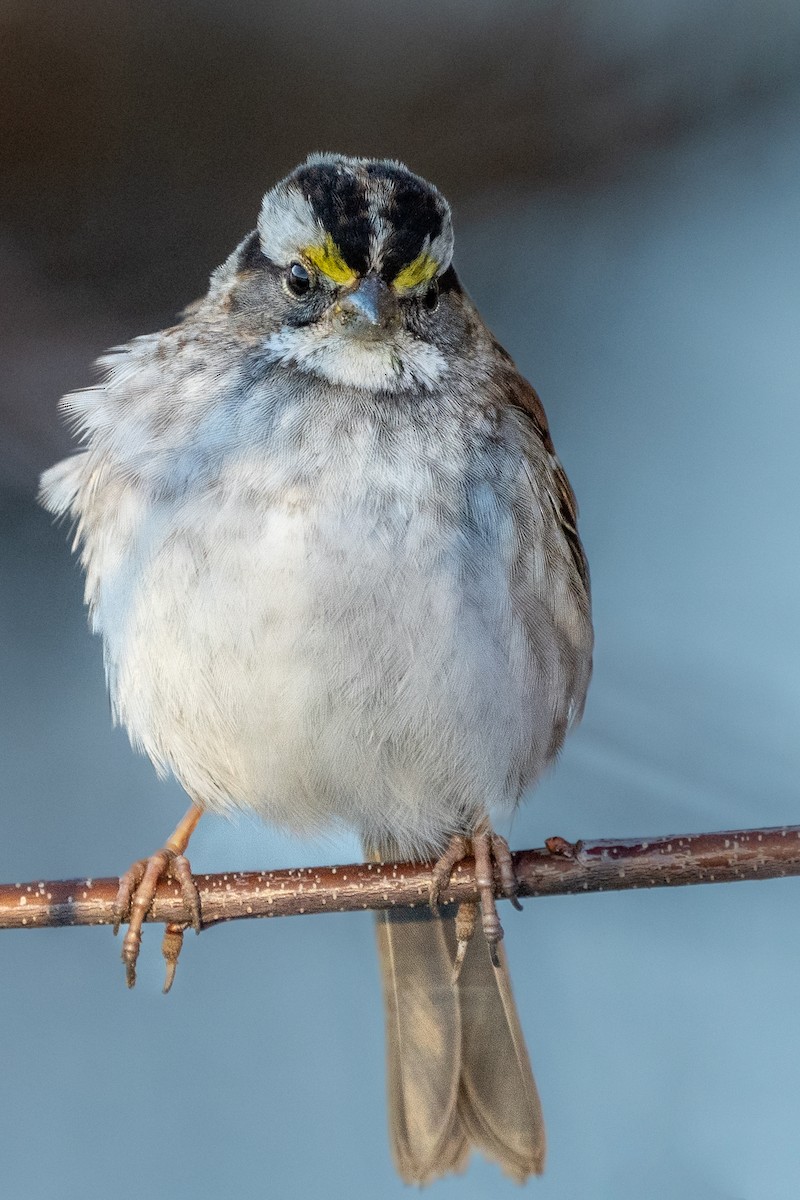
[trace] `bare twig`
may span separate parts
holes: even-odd
[[[523,897],[775,878],[800,874],[800,825],[775,828],[643,839],[584,841],[574,845],[558,837],[549,839],[545,848],[518,852],[512,856]],[[204,926],[231,919],[427,905],[432,864],[405,862],[195,876],[201,899]],[[34,928],[110,924],[119,879],[117,877],[0,885],[0,928]],[[164,923],[184,923],[191,920],[176,884],[162,882],[147,920]],[[461,901],[477,897],[472,859],[457,866],[442,902]]]

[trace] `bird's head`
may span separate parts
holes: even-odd
[[[270,190],[264,199],[256,227],[216,276],[216,290],[237,317],[250,316],[265,323],[264,351],[274,360],[321,376],[331,382],[373,390],[435,385],[448,370],[448,347],[463,343],[467,308],[452,266],[453,237],[450,207],[438,190],[397,162],[316,154]]]

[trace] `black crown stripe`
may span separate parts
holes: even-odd
[[[361,275],[368,269],[372,230],[367,193],[368,182],[375,179],[388,180],[392,185],[389,199],[379,215],[388,232],[383,245],[382,275],[388,281],[393,280],[401,269],[417,257],[426,243],[441,235],[444,223],[444,209],[441,201],[433,190],[403,169],[388,163],[366,163],[360,176],[334,162],[300,167],[293,177],[323,228],[332,238],[348,265]]]

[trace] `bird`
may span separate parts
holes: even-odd
[[[454,270],[452,212],[442,192],[398,161],[315,153],[266,192],[255,227],[212,274],[208,291],[169,329],[136,338],[99,359],[103,380],[60,402],[79,442],[71,456],[43,473],[40,498],[50,512],[73,522],[92,629],[101,636],[113,715],[161,774],[177,777],[192,804],[161,850],[137,862],[120,878],[115,925],[128,921],[122,952],[128,985],[133,986],[143,923],[161,877],[177,881],[198,933],[203,915],[185,849],[202,812],[254,812],[275,826],[308,835],[327,829],[354,828],[372,860],[433,860],[430,906],[376,915],[385,1008],[390,1139],[396,1168],[406,1182],[421,1184],[464,1167],[475,1148],[519,1181],[544,1170],[545,1136],[541,1106],[510,982],[494,891],[517,900],[509,844],[492,829],[493,813],[513,810],[555,757],[582,712],[591,674],[593,637],[588,566],[578,533],[576,499],[555,451],[541,400],[482,320]],[[453,868],[474,855],[477,905],[441,906]],[[168,926],[163,946],[170,986],[185,924]]]

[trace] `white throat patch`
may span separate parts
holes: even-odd
[[[383,342],[363,342],[354,337],[311,328],[285,328],[267,338],[264,346],[271,360],[284,365],[292,364],[303,370],[317,374],[335,384],[374,391],[385,390],[432,389],[447,372],[446,359],[436,347],[402,332]]]

